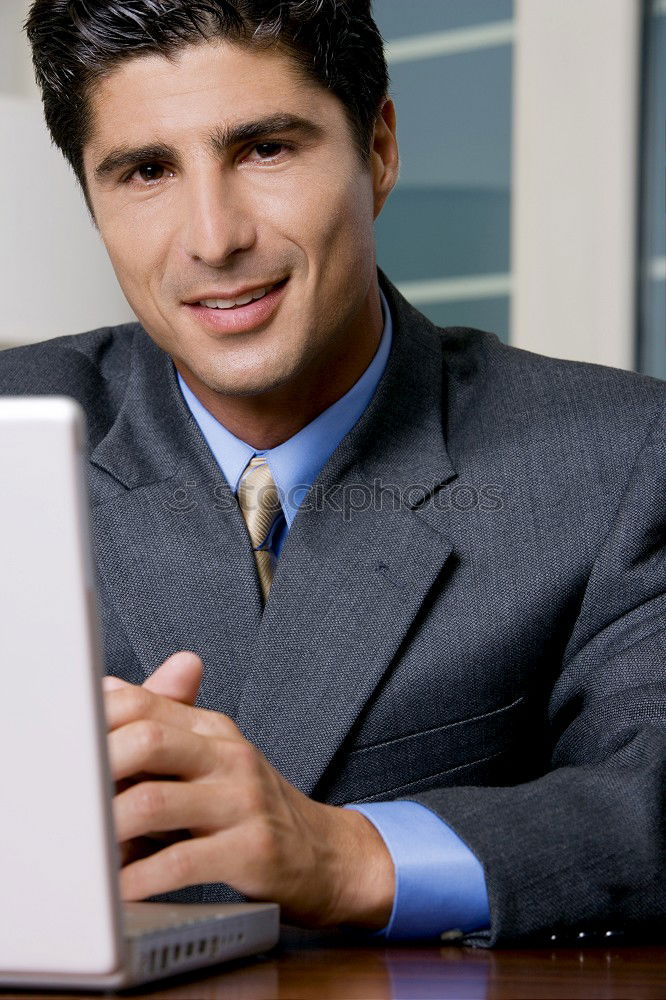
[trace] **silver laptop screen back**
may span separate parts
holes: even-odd
[[[59,397],[0,398],[0,632],[1,654],[0,727],[0,971],[106,973],[118,966],[118,910],[98,655],[94,622],[94,602],[83,473],[84,415],[73,401]]]

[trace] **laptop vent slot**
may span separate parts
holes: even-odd
[[[159,973],[173,972],[197,966],[207,961],[223,955],[226,950],[242,942],[245,936],[242,931],[232,931],[225,934],[218,933],[209,937],[198,937],[177,943],[156,948],[147,949],[142,956],[142,964],[145,973],[152,975]]]

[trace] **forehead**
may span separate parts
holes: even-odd
[[[144,139],[147,132],[193,134],[225,121],[233,121],[278,111],[288,111],[324,119],[342,115],[342,106],[330,92],[313,80],[306,79],[303,72],[288,54],[278,48],[258,49],[222,41],[213,41],[185,47],[169,58],[153,54],[132,58],[122,63],[94,86],[89,96],[92,115],[92,129],[87,146],[119,139]]]

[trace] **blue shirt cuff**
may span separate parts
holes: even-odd
[[[490,915],[485,878],[482,866],[470,849],[438,815],[419,803],[406,801],[387,802],[349,805],[345,807],[359,811],[374,825],[384,840],[394,863],[396,886],[393,909],[388,925],[379,933],[389,939],[400,940],[438,937],[444,933],[459,930],[465,933],[490,927]]]

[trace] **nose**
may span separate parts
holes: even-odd
[[[184,206],[183,233],[182,245],[185,252],[191,259],[202,261],[211,267],[222,267],[234,253],[251,248],[256,239],[256,230],[250,207],[243,198],[232,178],[226,177],[217,165],[207,165],[190,178]]]

